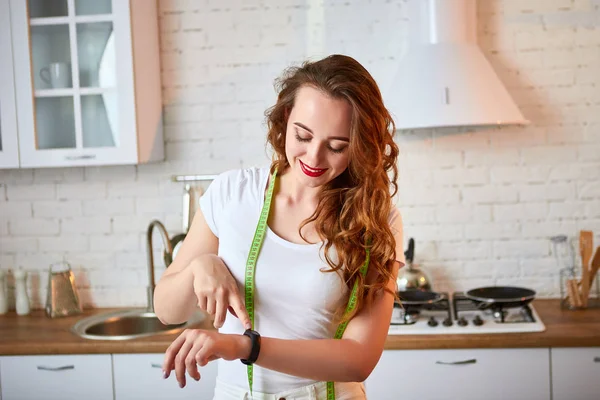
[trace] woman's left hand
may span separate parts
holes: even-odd
[[[209,362],[221,358],[227,360],[244,359],[249,356],[251,348],[251,341],[247,336],[231,334],[222,334],[214,331],[199,329],[185,329],[171,344],[166,351],[162,368],[165,379],[169,377],[171,370],[175,370],[176,378],[182,388],[185,386],[186,382],[185,372],[198,381],[201,377],[197,366],[205,366]]]

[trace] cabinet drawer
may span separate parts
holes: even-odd
[[[551,348],[552,375],[552,384],[553,400],[595,400],[600,398],[600,348]]]
[[[0,358],[0,369],[2,400],[34,400],[45,399],[68,400],[93,399],[104,400],[113,398],[112,387],[111,355],[49,355],[47,356],[5,356]]]
[[[186,374],[186,385],[183,389],[179,387],[173,371],[167,380],[163,379],[161,370],[164,354],[113,354],[115,394],[115,400],[128,400],[141,399],[146,400],[161,399],[212,399],[216,382],[217,362],[212,362],[199,369],[201,380],[197,382]]]
[[[502,400],[506,399],[517,400],[550,400],[549,349],[461,349],[457,350],[392,350],[384,352],[376,368],[366,381],[367,397],[379,400],[395,400],[408,399],[431,400],[455,399],[468,400]]]

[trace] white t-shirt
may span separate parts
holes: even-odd
[[[255,276],[255,328],[262,336],[284,339],[322,339],[333,338],[337,327],[330,322],[337,308],[344,305],[348,289],[336,272],[321,272],[320,269],[329,269],[320,250],[321,244],[296,244],[279,237],[268,227],[257,262]],[[200,207],[210,229],[219,239],[218,255],[223,259],[237,283],[243,299],[246,262],[262,207],[269,176],[269,167],[230,171],[220,174],[211,184],[206,192],[200,199]],[[315,381],[282,373],[255,365],[253,389],[260,392],[274,393],[315,383]],[[218,379],[240,387],[247,387],[247,368],[238,360],[231,362],[219,360]],[[398,260],[404,265],[402,223],[398,210],[394,207],[390,217],[390,224],[397,240],[396,252]],[[224,325],[218,332],[229,334],[242,334],[244,329],[239,320],[228,312]]]

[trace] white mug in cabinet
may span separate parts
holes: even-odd
[[[71,70],[69,64],[61,62],[55,62],[57,63],[52,63],[45,67],[40,70],[40,75],[41,79],[53,88],[67,88],[71,87]]]

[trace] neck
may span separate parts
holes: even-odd
[[[279,175],[279,185],[278,194],[285,197],[288,203],[293,205],[298,204],[312,204],[316,207],[318,200],[318,196],[321,189],[320,187],[307,187],[296,180],[291,173],[289,168]]]

